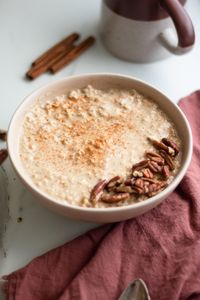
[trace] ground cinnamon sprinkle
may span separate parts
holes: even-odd
[[[77,141],[78,145],[82,145],[79,151],[71,154],[70,159],[75,164],[83,164],[90,168],[102,168],[105,163],[105,159],[107,154],[106,152],[109,150],[111,151],[114,144],[118,143],[119,147],[122,142],[119,137],[123,134],[123,131],[127,131],[127,127],[128,128],[126,119],[121,118],[113,123],[105,122],[106,118],[103,118],[98,121],[94,118],[91,117],[89,121],[81,124],[78,122],[73,125],[71,131],[71,136],[75,137],[79,137]],[[76,143],[76,139],[74,139],[74,143]]]

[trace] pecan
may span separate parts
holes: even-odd
[[[151,158],[154,157],[161,157],[162,158],[157,152],[151,151],[147,151],[146,153],[147,157]]]
[[[115,188],[114,191],[118,193],[133,193],[133,191],[131,187],[129,186],[122,185],[120,186]]]
[[[135,170],[137,171],[133,171],[132,175],[134,176],[132,177],[143,177],[143,172],[139,171]]]
[[[137,163],[132,166],[132,171],[135,172],[133,171],[138,171],[142,169],[148,165],[148,161],[150,160],[146,159],[144,160],[143,160]]]
[[[167,153],[168,151],[168,147],[163,143],[159,141],[149,138],[148,139],[157,149],[161,149],[166,151]]]
[[[107,183],[107,181],[106,180],[102,180],[96,184],[91,191],[90,196],[90,201],[94,201],[99,199],[98,198],[97,196],[100,196],[100,194],[103,190],[105,187]]]
[[[175,154],[176,156],[179,152],[180,151],[178,145],[174,142],[166,138],[163,138],[162,141],[164,144],[172,148],[173,150],[174,148]]]
[[[139,194],[140,195],[144,193],[144,190],[142,188],[135,186],[133,187],[132,188],[132,193]]]
[[[160,185],[155,183],[152,184],[151,183],[148,187],[149,192],[148,190],[148,192],[153,193],[151,192],[156,192],[160,189]]]
[[[168,165],[164,165],[162,169],[162,173],[165,178],[169,178],[170,174],[169,166]]]
[[[144,168],[143,175],[145,178],[153,178],[153,173],[149,170],[151,169],[147,168],[145,170]]]
[[[149,161],[148,166],[151,171],[157,173],[157,172],[161,172],[162,168],[162,167],[157,164],[157,163],[153,161]]]
[[[108,203],[115,203],[120,201],[124,201],[130,198],[130,194],[128,193],[119,193],[117,194],[103,194],[100,198],[101,201]]]
[[[144,183],[142,179],[138,178],[138,180],[137,178],[134,184],[134,186],[138,187],[142,189],[144,187]]]
[[[160,150],[161,149],[165,151],[172,156],[175,156],[176,152],[174,148],[170,146],[168,146],[163,142],[157,141],[153,139],[149,138],[148,138],[151,143],[158,149]]]
[[[151,161],[151,165],[158,170],[157,171],[157,172],[161,172],[162,170],[162,166],[161,166],[157,163],[153,161]]]
[[[144,192],[150,196],[153,196],[151,195],[155,194],[161,190],[166,184],[163,184],[163,185],[160,183],[154,183],[150,184],[151,185],[145,187],[144,190]]]
[[[147,178],[143,178],[144,183],[145,182],[153,183],[157,183],[159,182],[155,179]]]
[[[163,158],[164,158],[170,169],[170,170],[174,170],[175,168],[175,164],[170,156],[171,155],[168,155],[165,151],[161,150],[160,153]]]
[[[164,159],[158,154],[155,152],[150,151],[146,152],[147,157],[151,159],[151,160],[156,162],[160,165],[163,165],[164,163]]]
[[[153,161],[160,165],[164,165],[164,159],[161,157],[153,157],[152,156],[151,161]]]
[[[6,141],[7,137],[7,131],[0,129],[0,140],[5,141]]]
[[[106,188],[110,190],[111,189],[115,187],[116,186],[121,184],[122,180],[120,176],[116,176],[114,177],[108,181],[107,185],[106,183]]]
[[[7,157],[8,155],[8,153],[6,149],[1,149],[0,152],[0,166],[2,164]]]
[[[134,183],[136,179],[134,178],[130,178],[132,179],[127,179],[124,183],[125,186],[132,186]]]

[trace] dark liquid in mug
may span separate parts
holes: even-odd
[[[158,0],[104,0],[104,1],[108,7],[116,13],[124,17],[136,20],[147,21],[159,20],[165,18],[169,17],[168,16],[167,12],[161,7]],[[186,1],[187,0],[179,0],[180,3],[184,5]]]

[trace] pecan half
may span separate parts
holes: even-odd
[[[107,181],[106,180],[102,180],[96,184],[91,191],[90,196],[90,201],[93,201],[98,200],[99,197],[98,197],[105,187],[107,183]]]
[[[132,193],[139,195],[143,194],[144,192],[144,190],[142,188],[135,186],[133,187],[132,188]]]
[[[151,160],[153,156],[154,157],[162,158],[159,154],[159,153],[152,151],[148,151],[146,152],[147,158],[148,156]]]
[[[146,194],[149,194],[147,195],[152,196],[157,193],[164,187],[166,186],[166,182],[161,183],[159,182],[155,183],[153,183],[146,187],[145,188],[144,190]]]
[[[151,160],[156,162],[160,165],[163,165],[164,163],[164,159],[158,154],[155,152],[150,151],[146,152],[147,157],[151,159]]]
[[[170,174],[169,166],[168,165],[164,165],[162,169],[162,173],[164,177],[165,178],[169,178]]]
[[[160,189],[160,185],[155,183],[152,184],[151,183],[148,187],[149,192],[148,190],[148,192],[153,193],[151,192],[156,192]]]
[[[143,182],[144,181],[151,183],[157,183],[159,182],[155,179],[147,178],[143,178]]]
[[[149,168],[146,168],[145,170],[144,168],[143,175],[145,178],[153,178],[154,176],[152,172],[151,172]]]
[[[6,141],[7,137],[7,131],[0,129],[0,140],[5,141]]]
[[[130,198],[130,194],[128,193],[119,193],[117,194],[103,194],[100,198],[101,201],[108,203],[116,203],[116,202],[128,200]]]
[[[148,139],[152,144],[153,145],[158,149],[161,149],[166,151],[167,152],[168,152],[168,148],[165,144],[161,142],[148,137]]]
[[[164,158],[170,169],[170,170],[174,170],[175,168],[175,164],[170,156],[171,155],[168,155],[165,151],[161,150],[160,153],[163,158]]]
[[[148,161],[150,160],[146,159],[144,160],[143,160],[137,163],[132,166],[132,171],[135,172],[133,171],[138,171],[142,169],[148,165]]]
[[[160,165],[164,165],[164,159],[161,157],[153,157],[150,159]]]
[[[139,178],[135,181],[134,186],[138,187],[142,189],[144,187],[144,183],[142,179]]]
[[[109,190],[115,187],[116,186],[121,184],[122,182],[122,178],[120,176],[116,176],[114,177],[108,181],[107,185],[106,183],[106,188]]]
[[[116,187],[114,190],[114,192],[121,193],[133,193],[133,191],[131,187],[129,186],[121,185],[123,186]]]
[[[127,179],[124,183],[125,186],[132,186],[135,182],[136,178],[130,178],[132,179]]]
[[[0,166],[8,156],[8,152],[7,149],[1,149],[0,152]]]
[[[149,160],[148,167],[151,171],[155,173],[160,172],[161,172],[162,168],[161,166],[160,166],[155,162],[151,160],[150,162]]]
[[[166,145],[172,148],[173,150],[174,148],[175,154],[176,156],[178,154],[180,150],[177,144],[174,142],[166,138],[162,138],[162,142]]]

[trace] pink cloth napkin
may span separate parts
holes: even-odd
[[[6,281],[5,288],[8,300],[66,300],[70,299],[77,300],[116,300],[131,281],[137,278],[142,278],[148,286],[152,300],[195,300],[200,299],[200,179],[200,92],[196,92],[180,101],[180,107],[185,113],[192,127],[194,142],[194,151],[191,165],[186,175],[177,189],[166,201],[148,213],[134,219],[119,223],[106,225],[91,231],[35,259],[25,267],[5,277]]]

